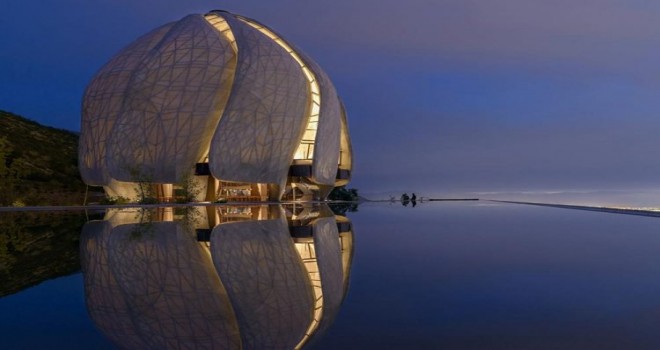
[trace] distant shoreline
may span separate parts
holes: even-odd
[[[529,205],[567,209],[591,211],[609,213],[640,216],[655,217],[660,217],[660,211],[646,210],[642,209],[624,208],[602,207],[591,206],[575,205],[556,204],[532,202],[513,201],[497,200],[486,200],[491,202],[515,204]]]
[[[363,200],[359,201],[310,201],[298,202],[288,201],[276,202],[272,201],[266,202],[235,202],[215,203],[211,202],[177,203],[137,204],[109,205],[98,205],[54,206],[37,206],[15,207],[0,207],[0,212],[18,212],[41,211],[77,211],[94,210],[117,209],[138,209],[161,208],[203,207],[214,206],[245,206],[278,205],[317,204],[355,204],[373,202],[398,202],[401,200]],[[649,217],[660,217],[660,211],[629,208],[619,208],[545,203],[488,199],[470,198],[432,198],[418,201],[421,202],[447,202],[470,201],[485,201],[489,202],[538,206],[565,209],[579,210],[628,215],[644,216]]]
[[[477,198],[425,198],[421,199],[416,199],[417,202],[423,202],[444,201],[478,201],[481,199]],[[373,200],[371,199],[362,198],[363,202],[399,202],[402,200],[400,199],[377,199]],[[412,201],[412,199],[408,199],[408,201]]]
[[[481,199],[477,198],[432,198],[428,199],[425,199],[425,201],[478,201]]]

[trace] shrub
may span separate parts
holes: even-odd
[[[116,196],[118,197],[106,197],[102,199],[101,198],[100,204],[105,205],[117,205],[126,204],[130,203],[129,199],[121,196]]]

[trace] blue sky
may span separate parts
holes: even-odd
[[[543,1],[539,0],[367,1],[339,0],[331,2],[295,1],[224,1],[32,0],[0,3],[3,19],[0,24],[0,107],[48,125],[78,130],[82,91],[95,72],[119,49],[150,29],[188,14],[224,9],[263,21],[312,56],[329,73],[346,105],[355,149],[356,167],[353,185],[368,194],[405,190],[437,195],[483,191],[515,191],[643,189],[660,188],[660,159],[654,152],[660,145],[660,2],[636,0]]]

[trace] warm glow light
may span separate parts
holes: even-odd
[[[243,18],[238,18],[270,38],[274,41],[290,54],[300,66],[308,82],[311,93],[311,99],[308,108],[310,114],[304,134],[300,144],[294,155],[294,160],[309,160],[313,159],[314,147],[317,131],[320,112],[321,97],[320,94],[320,88],[314,74],[305,64],[299,56],[288,44],[267,28]]]
[[[230,43],[233,49],[234,53],[238,53],[237,47],[234,36],[228,24],[225,19],[215,14],[211,13],[204,16],[206,20],[218,30]]]
[[[311,335],[315,332],[319,325],[322,316],[323,306],[323,297],[321,279],[313,239],[297,239],[294,244],[298,253],[301,258],[310,278],[313,287],[314,301],[315,299],[313,319],[301,340],[295,348],[296,349],[300,349],[308,340]]]

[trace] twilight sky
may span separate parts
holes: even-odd
[[[444,195],[474,192],[588,190],[640,190],[660,188],[660,159],[655,152],[660,149],[660,19],[660,2],[644,0],[425,0],[339,0],[322,2],[303,0],[262,1],[98,0],[30,0],[0,2],[0,107],[51,126],[78,130],[82,91],[95,72],[121,48],[154,27],[190,14],[222,8],[266,23],[312,56],[330,75],[347,107],[356,160],[354,186],[366,194],[413,191],[427,195]]]

